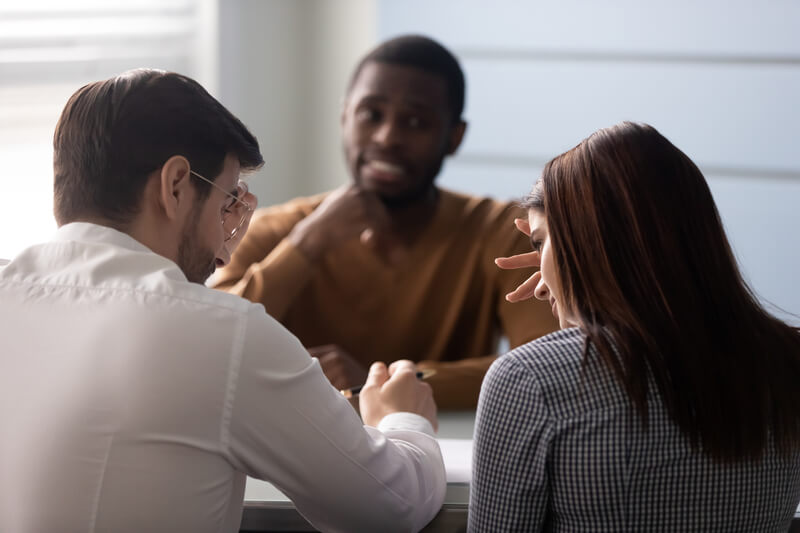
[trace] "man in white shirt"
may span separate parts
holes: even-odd
[[[429,386],[416,380],[412,363],[374,364],[360,398],[362,420],[330,383],[299,342],[257,304],[201,285],[217,266],[224,265],[246,229],[256,199],[239,180],[239,174],[263,164],[257,141],[240,122],[193,80],[173,73],[141,69],[83,87],[70,98],[56,128],[54,140],[55,214],[60,228],[52,241],[26,249],[0,271],[0,532],[236,531],[239,526],[246,475],[268,480],[282,490],[313,525],[323,531],[408,531],[420,529],[436,514],[444,499],[445,473],[434,431],[436,412]]]

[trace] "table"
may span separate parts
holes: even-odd
[[[453,440],[448,448],[447,439],[472,439],[475,411],[439,412],[439,425],[438,438],[443,439],[443,453],[448,474],[448,481],[444,505],[435,518],[422,531],[429,533],[454,533],[466,530],[469,495],[469,483],[463,481],[463,475],[452,462],[453,457],[446,454],[447,450],[457,450],[460,444]],[[312,532],[316,531],[295,509],[291,501],[273,486],[263,481],[248,477],[240,532]],[[451,482],[451,477],[459,480]]]
[[[259,480],[249,478],[246,490],[241,532],[316,532],[295,509],[292,503],[281,493],[270,484]],[[444,505],[435,518],[423,531],[427,533],[459,533],[466,530],[467,514],[469,495],[469,484],[462,482],[448,482]],[[440,425],[438,435],[439,439],[471,439],[474,428],[474,412],[470,411],[440,412],[439,417]],[[788,533],[800,533],[800,507],[798,507]]]

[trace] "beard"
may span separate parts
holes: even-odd
[[[192,213],[184,227],[178,251],[178,266],[182,270],[188,281],[195,283],[204,284],[209,277],[213,274],[216,268],[216,257],[215,253],[204,248],[200,243],[196,221],[199,214],[199,209],[197,213]]]
[[[393,210],[403,209],[414,205],[424,201],[436,195],[436,188],[434,183],[443,165],[444,154],[437,161],[426,169],[425,176],[415,184],[403,191],[391,194],[384,194],[377,190],[377,195],[386,208]]]
[[[435,188],[433,184],[433,179],[428,180],[419,187],[406,191],[402,194],[398,195],[385,195],[378,193],[379,198],[386,208],[391,209],[402,209],[421,202],[426,199],[435,194]]]
[[[369,186],[361,175],[361,170],[366,161],[375,157],[380,153],[365,149],[356,152],[356,147],[348,145],[347,141],[343,139],[343,150],[351,177],[355,184],[375,193],[384,205],[391,210],[401,210],[419,203],[436,193],[435,181],[443,167],[447,152],[446,147],[442,146],[436,155],[424,161],[418,161],[412,166],[417,179],[411,178],[403,190],[383,191]]]

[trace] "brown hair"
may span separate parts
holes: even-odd
[[[148,176],[173,155],[184,155],[196,171],[212,180],[221,172],[226,155],[230,153],[237,157],[243,170],[254,170],[264,164],[257,141],[245,126],[195,81],[179,74],[149,69],[136,69],[107,80],[95,82],[82,87],[69,99],[56,126],[54,138],[54,213],[59,225],[87,217],[100,217],[115,224],[125,224],[136,214]],[[211,187],[200,180],[192,181],[204,197]]]
[[[772,438],[782,452],[798,449],[800,432],[800,331],[773,317],[762,308],[740,274],[707,183],[695,164],[651,126],[626,122],[596,132],[574,148],[550,161],[523,207],[544,210],[564,302],[587,337],[584,365],[593,343],[602,362],[611,368],[645,422],[647,418],[648,373],[672,418],[697,448],[722,461],[760,457]]]

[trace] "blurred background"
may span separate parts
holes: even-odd
[[[651,123],[700,165],[708,180],[745,276],[762,300],[783,309],[776,313],[799,325],[800,307],[800,139],[800,3],[795,0],[608,1],[421,0],[0,0],[0,258],[11,258],[28,244],[48,239],[56,227],[52,215],[52,132],[65,101],[81,85],[141,66],[178,71],[197,79],[248,126],[259,139],[268,165],[248,180],[264,206],[333,188],[347,181],[339,135],[339,116],[344,89],[357,60],[380,40],[403,33],[423,33],[440,41],[460,58],[467,80],[467,136],[460,152],[447,162],[439,183],[449,188],[507,199],[525,195],[548,159],[568,149],[595,130],[626,119]]]

